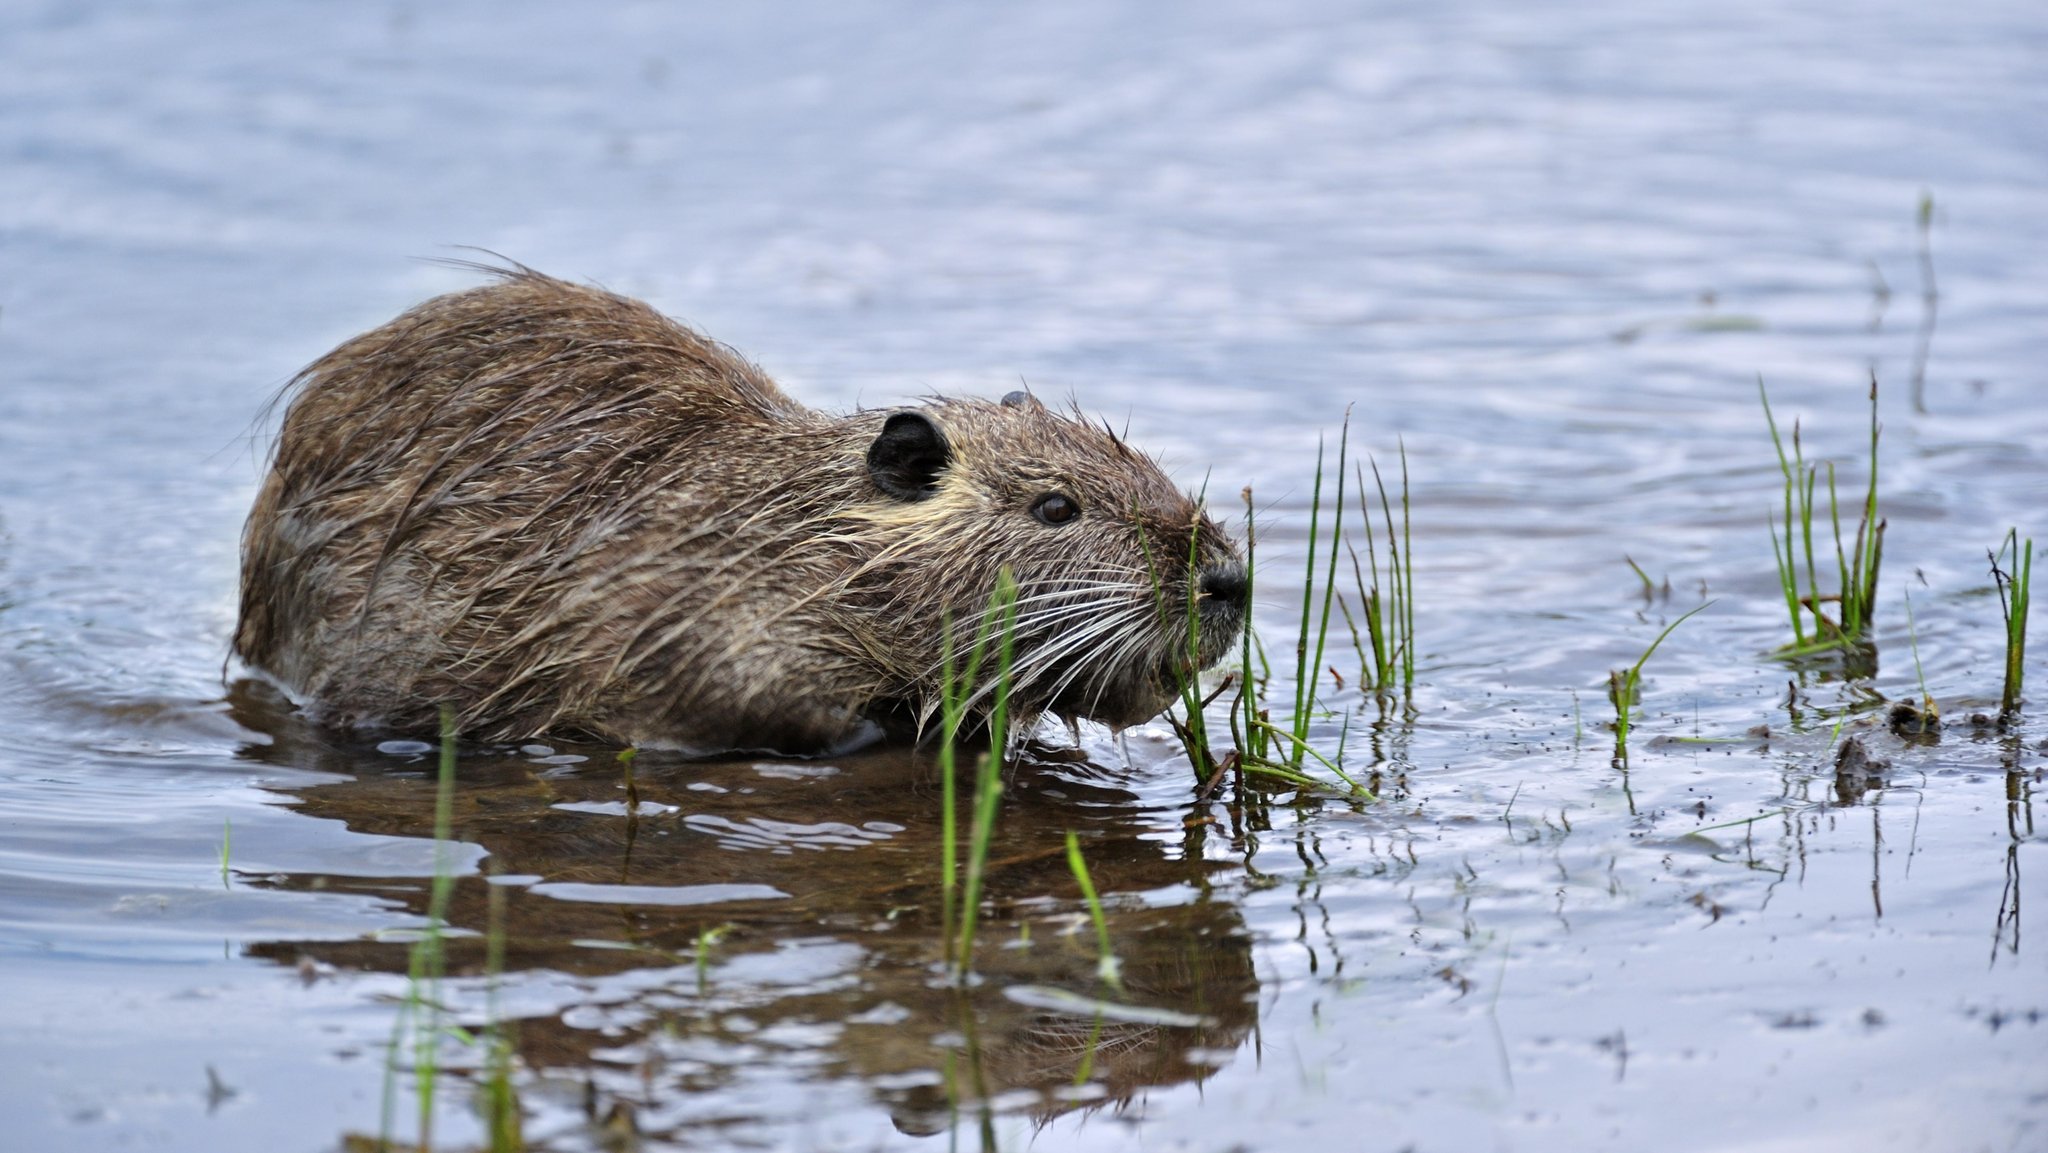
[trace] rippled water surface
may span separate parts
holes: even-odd
[[[975,985],[938,980],[939,804],[931,765],[900,750],[818,762],[640,760],[632,816],[610,748],[464,748],[451,845],[451,1019],[516,1022],[515,1091],[537,1149],[2024,1150],[2048,1147],[2048,970],[2021,914],[2048,861],[2036,795],[2048,757],[2039,705],[1993,726],[2004,643],[1985,552],[2011,529],[2048,541],[2048,10],[2037,4],[1435,5],[420,5],[17,3],[0,11],[0,1110],[17,1149],[334,1150],[416,1138],[417,1069],[387,1054],[434,876],[432,750],[335,741],[226,669],[238,541],[287,378],[337,341],[474,275],[430,260],[472,245],[641,296],[750,353],[802,400],[833,408],[1030,385],[1112,418],[1227,514],[1249,483],[1262,517],[1260,616],[1285,701],[1315,451],[1351,409],[1351,448],[1411,466],[1420,669],[1407,701],[1361,695],[1348,633],[1333,630],[1317,746],[1378,783],[1376,800],[1270,785],[1198,799],[1168,730],[1042,732],[1014,768],[993,853]],[[1873,671],[1768,657],[1789,636],[1766,524],[1781,483],[1756,391],[1860,494],[1876,378],[1885,541]],[[449,1035],[435,1092],[438,1147],[476,1147],[480,1048]],[[1627,770],[1615,765],[1606,682],[1681,614],[1709,600],[1651,658]],[[1108,992],[1063,845],[1080,833],[1126,984]],[[1922,679],[1950,725],[1934,740],[1888,731],[1882,701],[1917,697]],[[1851,740],[1886,767],[1837,775]],[[503,977],[485,978],[492,920],[503,926]]]

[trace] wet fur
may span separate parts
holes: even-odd
[[[455,708],[462,731],[497,740],[560,733],[695,749],[825,750],[870,736],[881,722],[919,723],[936,706],[947,623],[978,621],[1005,566],[1020,583],[1016,709],[1134,724],[1163,708],[1185,653],[1191,533],[1201,565],[1236,565],[1230,541],[1150,460],[1104,428],[1038,404],[936,399],[915,408],[825,415],[792,401],[752,363],[638,302],[517,268],[487,286],[434,299],[335,350],[302,372],[245,536],[237,655],[287,688],[318,721],[348,727],[430,732],[444,703]],[[914,500],[888,494],[871,472],[867,454],[893,412],[919,412],[942,432],[951,459]],[[1242,607],[1201,598],[1202,664],[1221,658],[1242,626]],[[1084,515],[1064,526],[1042,525],[1028,510],[1051,490],[1077,499]]]

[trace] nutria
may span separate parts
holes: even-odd
[[[972,632],[1007,569],[1017,585],[1014,714],[1086,718],[1121,727],[1157,715],[1182,677],[1228,653],[1246,620],[1246,576],[1228,536],[1149,459],[1110,430],[1016,392],[999,401],[936,398],[915,406],[827,415],[792,401],[755,365],[642,303],[514,266],[485,286],[438,297],[330,352],[298,375],[269,471],[245,528],[236,655],[280,685],[318,722],[346,728],[431,732],[446,704],[465,733],[496,741],[555,733],[689,750],[831,751],[925,725],[937,708],[948,630]],[[1189,661],[1190,604],[1200,644]]]

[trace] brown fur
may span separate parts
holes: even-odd
[[[1244,621],[1243,593],[1202,573],[1242,573],[1229,540],[1152,462],[1105,429],[1030,401],[935,400],[913,409],[822,415],[791,400],[754,365],[638,302],[518,269],[487,286],[434,299],[331,352],[300,374],[269,473],[246,527],[237,654],[291,691],[319,721],[349,727],[431,731],[443,703],[455,708],[462,731],[497,740],[559,732],[693,749],[825,750],[860,739],[888,718],[928,719],[936,705],[948,622],[977,623],[1005,567],[1019,583],[1016,709],[1130,724],[1157,713],[1186,667],[1189,581],[1196,582],[1203,665],[1227,653]],[[868,456],[892,414],[907,412],[910,432],[936,427],[950,455],[924,490],[893,496]],[[1078,502],[1082,516],[1054,526],[1034,518],[1032,505],[1055,490]]]

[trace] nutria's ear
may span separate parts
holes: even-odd
[[[921,412],[901,412],[891,415],[867,453],[869,475],[885,494],[903,501],[918,501],[936,494],[940,475],[952,461],[950,447],[937,425]]]

